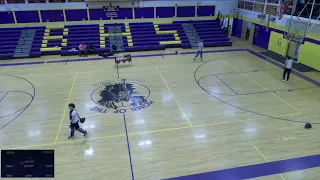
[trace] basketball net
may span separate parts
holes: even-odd
[[[288,7],[291,1],[292,2],[291,0],[290,0],[281,0],[281,3],[278,14],[278,19],[281,20],[285,11]]]
[[[284,37],[289,40],[294,40],[296,36],[294,35],[296,34],[289,33]]]

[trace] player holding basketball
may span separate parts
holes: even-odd
[[[288,82],[290,75],[293,61],[291,57],[287,57],[289,58],[285,61],[285,66],[283,74],[283,80],[281,81],[285,82],[285,79],[287,73],[286,83],[287,82]]]
[[[198,44],[198,51],[194,59],[194,62],[200,53],[200,55],[201,60],[203,60],[202,56],[204,45],[201,39],[200,42]]]
[[[69,126],[71,130],[71,133],[69,137],[67,138],[73,138],[75,130],[76,130],[84,134],[85,137],[87,135],[87,131],[82,129],[82,127],[81,129],[78,123],[80,118],[80,117],[76,109],[75,110],[75,105],[72,103],[71,103],[67,106],[69,106],[70,112],[70,122]]]

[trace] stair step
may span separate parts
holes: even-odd
[[[29,55],[29,52],[18,52],[13,55]]]

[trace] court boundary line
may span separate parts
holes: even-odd
[[[7,96],[10,91],[8,92],[6,92],[0,100],[0,104],[2,100]]]
[[[226,64],[232,68],[237,71],[243,76],[255,83],[257,85],[264,89],[266,91],[271,91],[269,90],[262,85],[251,78],[247,75],[243,73],[238,69],[226,61],[222,61]],[[284,100],[278,96],[274,94],[276,93],[272,92],[268,92],[271,94],[275,97],[279,99],[281,101],[286,104],[290,107],[294,109],[296,111],[300,113],[302,113],[302,112],[289,103]]]
[[[130,167],[131,172],[132,180],[134,180],[134,174],[132,162],[131,150],[130,145],[128,133],[127,129],[127,125],[125,113],[121,113],[123,114],[123,118],[125,130],[126,140],[127,144],[128,152]],[[123,100],[122,102],[122,107],[123,105]]]
[[[13,122],[23,114],[28,108],[32,103],[36,95],[36,90],[34,85],[28,80],[22,77],[14,75],[6,74],[0,74],[0,75],[9,76],[24,80],[26,82],[30,84],[33,90],[33,95],[30,94],[31,93],[25,92],[25,93],[29,94],[31,96],[31,101],[23,108],[9,115],[11,115],[16,113],[20,113],[17,116],[10,120],[6,123],[4,125],[0,126],[0,130],[7,126],[8,125]],[[4,117],[3,115],[2,118]]]
[[[185,126],[173,128],[158,129],[149,131],[141,131],[132,133],[127,135],[130,136],[128,137],[133,136],[145,134],[158,133],[172,131],[186,129],[201,127],[212,126],[220,125],[237,123],[250,121],[267,119],[271,117],[257,117],[255,118],[251,118],[240,120],[227,121],[223,122],[218,122],[206,124],[201,124],[192,126]],[[46,146],[53,146],[63,144],[67,144],[82,141],[88,141],[104,139],[108,139],[127,136],[125,135],[127,134],[123,133],[121,134],[113,135],[103,136],[92,138],[86,138],[69,140],[61,141],[57,141],[56,143],[52,142],[53,143],[36,144],[27,146],[23,146],[11,148],[6,148],[9,149],[21,149],[37,147]],[[290,116],[301,115],[298,113],[295,113],[291,114],[278,115],[275,117],[281,117]]]
[[[68,98],[66,102],[62,117],[60,123],[59,127],[57,131],[56,137],[54,141],[55,145],[57,142],[57,138],[58,140],[59,134],[62,126],[62,122],[63,123],[67,108],[68,108],[68,106],[70,99],[74,86],[74,85],[76,81],[76,79],[78,75],[78,73],[76,73],[74,77],[74,79],[72,85],[70,89]]]
[[[169,86],[164,78],[161,73],[158,67],[156,67],[157,70],[159,75],[162,79],[164,83],[167,87],[172,96],[176,102],[176,103],[180,109],[184,116],[188,122],[191,128],[193,126],[188,117],[183,110],[175,96],[171,90]]]
[[[264,157],[263,158],[266,162],[270,162],[262,152],[253,144],[252,145],[255,149],[260,155],[260,156]],[[286,180],[283,176],[282,174],[277,174],[284,180]]]

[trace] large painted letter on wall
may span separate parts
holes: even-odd
[[[315,43],[306,42],[302,45],[301,45],[299,54],[298,58],[298,62],[320,71],[320,45],[314,44]]]
[[[268,50],[272,51],[280,55],[285,56],[286,56],[287,52],[288,44],[287,40],[283,38],[283,34],[282,34],[272,31],[270,35],[269,43],[268,48]]]

